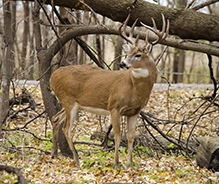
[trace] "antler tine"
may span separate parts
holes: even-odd
[[[132,44],[133,45],[135,45],[137,42],[139,38],[139,34],[137,37],[135,41],[134,43],[133,41],[133,34],[135,26],[138,20],[139,19],[136,19],[131,28],[130,33],[129,31],[129,36],[127,36],[125,32],[126,30],[127,24],[129,20],[130,16],[130,13],[126,19],[119,28],[119,32],[120,36],[128,42]]]
[[[154,45],[158,43],[159,41],[163,40],[168,36],[169,30],[169,21],[167,18],[167,27],[166,24],[165,18],[163,14],[161,14],[162,16],[162,20],[163,24],[161,33],[158,29],[157,30],[156,24],[153,18],[152,19],[153,24],[153,28],[149,26],[148,26],[141,22],[141,25],[155,33],[158,37],[158,39],[153,42],[152,41],[152,45]],[[166,28],[166,33],[165,31]]]
[[[145,48],[147,52],[150,52],[152,48],[152,45],[148,42],[148,38],[149,32],[147,28],[146,32],[145,43],[143,46],[143,48]]]
[[[169,19],[167,19],[167,28],[166,25],[165,18],[163,14],[161,14],[162,16],[163,27],[162,28],[162,34],[160,35],[164,35],[162,37],[162,39],[164,39],[168,36],[169,32]],[[166,34],[165,31],[165,27],[166,29]]]
[[[128,42],[132,44],[133,44],[132,40],[130,40],[127,36],[125,32],[127,25],[128,20],[129,22],[130,15],[131,14],[129,14],[126,19],[121,25],[119,28],[119,32],[120,36]]]
[[[133,34],[135,26],[138,20],[138,17],[133,24],[129,33],[129,37],[132,39],[133,38]]]
[[[145,41],[146,42],[145,45],[146,50],[150,52],[152,50],[152,46],[148,41],[149,31],[147,29]]]
[[[167,37],[169,33],[169,19],[167,19],[167,26],[165,36],[164,35],[163,39],[167,38]]]

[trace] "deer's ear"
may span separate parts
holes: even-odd
[[[126,53],[130,52],[131,48],[132,47],[128,44],[124,44],[123,47],[124,52]]]

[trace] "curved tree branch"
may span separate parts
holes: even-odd
[[[67,30],[60,38],[60,39],[55,41],[47,50],[48,56],[53,57],[60,49],[66,42],[75,37],[90,34],[113,34],[118,35],[118,27],[114,26],[107,26],[96,25],[92,26],[85,26]],[[171,38],[165,38],[167,39],[160,42],[161,44],[185,50],[190,50],[205,53],[210,55],[219,56],[219,47],[212,45],[196,41],[179,39]],[[150,34],[149,37],[149,41],[155,40],[156,38],[155,34]],[[145,32],[140,32],[139,34],[139,38],[141,39],[145,39]],[[136,33],[133,35],[135,36],[138,34]],[[129,31],[129,29],[126,30]]]
[[[27,181],[22,174],[20,169],[9,166],[4,165],[0,165],[0,171],[3,171],[4,170],[10,174],[11,173],[16,174],[18,178],[18,183],[23,184],[27,184]]]

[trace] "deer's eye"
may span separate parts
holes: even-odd
[[[136,54],[135,57],[137,58],[141,57],[141,54]]]

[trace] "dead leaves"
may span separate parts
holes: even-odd
[[[218,183],[219,174],[210,172],[206,169],[201,169],[196,166],[195,160],[189,160],[181,156],[171,155],[167,155],[159,153],[159,157],[139,156],[135,151],[133,154],[134,164],[133,168],[126,168],[126,160],[127,154],[125,148],[120,147],[120,166],[116,169],[112,168],[114,152],[111,149],[104,151],[99,147],[84,145],[76,145],[80,159],[80,168],[76,167],[72,159],[59,155],[57,159],[51,159],[51,155],[48,155],[38,150],[51,151],[52,142],[48,141],[43,141],[36,138],[32,135],[25,132],[17,131],[12,132],[4,132],[4,137],[0,142],[5,148],[1,147],[0,156],[1,164],[21,168],[22,173],[29,183],[76,183],[100,183],[109,182],[132,183],[210,183]],[[159,119],[174,119],[181,121],[185,114],[188,116],[192,114],[192,110],[200,104],[200,100],[192,100],[183,108],[178,110],[182,105],[192,97],[203,95],[204,91],[200,92],[197,90],[183,90],[179,91],[170,91],[168,101],[166,92],[156,92],[152,93],[150,101],[145,109]],[[93,131],[94,133],[99,125],[97,117],[88,113],[79,117],[80,124],[76,127],[76,135],[73,139],[88,139]],[[52,138],[52,128],[49,122],[47,124],[47,131],[45,134],[45,123],[46,121],[45,116],[30,123],[25,129],[33,133],[38,137],[48,140]],[[194,130],[196,135],[215,135],[215,123],[217,120],[217,111],[215,114],[211,114],[200,121],[200,127]],[[10,129],[22,126],[27,122],[31,120],[30,116],[24,117],[22,116],[9,122]],[[15,175],[0,172],[0,183],[14,183],[18,180]],[[36,103],[42,102],[41,94],[39,89],[33,92]],[[178,137],[180,126],[175,126],[173,130],[169,132],[169,136]],[[13,146],[22,148],[18,151],[6,149],[7,146],[13,147]],[[167,125],[158,124],[159,128],[163,130],[171,128]],[[184,129],[182,133],[184,137],[188,137],[189,129]],[[43,106],[37,106],[37,113],[43,112]],[[109,117],[103,120],[109,124]],[[33,147],[37,149],[28,149],[27,147]],[[210,119],[214,119],[213,123]],[[157,132],[152,133],[157,134]]]

